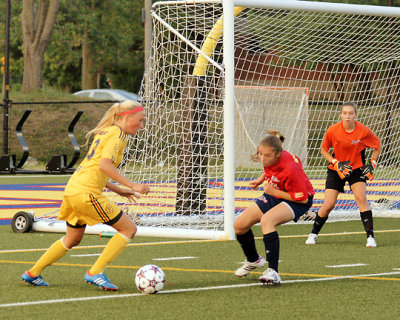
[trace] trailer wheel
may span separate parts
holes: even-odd
[[[31,231],[33,224],[33,216],[30,214],[26,212],[22,211],[16,213],[13,217],[11,225],[12,228],[15,233],[26,233]]]

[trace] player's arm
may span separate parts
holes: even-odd
[[[139,192],[138,194],[137,192],[130,189],[120,188],[120,187],[114,184],[109,181],[108,180],[105,187],[121,196],[128,198],[128,200],[134,203],[137,203],[136,199],[140,198]]]
[[[114,166],[111,159],[101,158],[99,165],[99,169],[111,179],[127,187],[133,191],[138,192],[142,194],[146,194],[151,191],[147,185],[134,183],[120,173],[118,171]],[[116,192],[120,194],[118,191],[124,190],[116,186],[110,182],[107,182],[106,187],[112,191]]]
[[[351,161],[339,161],[332,156],[324,147],[321,147],[320,151],[322,156],[330,163],[337,172],[340,178],[343,179],[348,176],[351,172],[352,171],[352,167],[350,164]]]
[[[249,183],[250,187],[254,190],[257,190],[257,187],[265,181],[265,175],[263,171],[259,178],[255,179],[249,182],[251,183]]]
[[[288,192],[277,189],[272,185],[268,183],[264,186],[264,191],[265,193],[270,195],[276,197],[286,200],[298,203],[303,203],[303,204],[308,202],[308,198],[301,200],[297,200],[293,199],[291,195]]]
[[[381,151],[381,144],[380,142],[378,148],[374,149],[374,150],[371,157],[370,163],[367,164],[360,168],[363,174],[368,180],[372,181],[374,178],[374,171],[377,165],[377,160]]]

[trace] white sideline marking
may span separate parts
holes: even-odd
[[[86,297],[74,298],[62,299],[44,300],[21,302],[14,303],[0,304],[0,308],[14,307],[18,307],[32,305],[46,304],[50,304],[68,302],[86,301],[93,300],[109,299],[118,298],[127,298],[141,296],[148,296],[141,293],[135,293],[133,294],[128,294],[100,296]],[[249,287],[254,286],[261,286],[261,283],[249,283],[245,284],[227,285],[206,287],[194,288],[167,290],[157,293],[160,294],[169,294],[187,292],[200,291],[217,290],[235,288]],[[387,275],[391,275],[400,274],[400,272],[386,272],[388,273],[366,274],[344,276],[330,277],[308,279],[290,280],[282,281],[282,284],[296,283],[303,282],[307,282],[328,281],[345,279],[358,277],[373,277]]]
[[[100,256],[101,254],[99,253],[97,254],[83,254],[71,255],[71,257],[83,257],[96,256]]]
[[[152,260],[160,261],[177,260],[192,259],[199,258],[197,257],[188,256],[186,257],[176,257],[160,258],[153,258]]]
[[[149,245],[170,244],[199,243],[214,242],[227,241],[231,240],[170,240],[172,241],[154,242],[142,242],[132,243],[128,244],[128,247],[133,246]],[[32,251],[45,251],[49,248],[39,248],[35,249],[18,249],[0,250],[0,253],[27,252]],[[329,233],[319,234],[319,236],[345,235],[362,234],[366,232],[351,232],[333,233]],[[90,246],[78,246],[73,248],[73,250],[82,249],[103,248],[107,245],[92,245]],[[291,238],[308,237],[309,233],[305,235],[284,235],[278,236],[282,239],[287,238]],[[396,232],[400,232],[400,229],[395,229],[391,230],[374,230],[375,233]],[[262,239],[262,237],[255,237],[255,239]]]
[[[142,242],[130,243],[129,242],[128,247],[136,246],[149,245],[172,244],[197,243],[216,242],[221,241],[222,240],[171,240],[171,241],[149,242]],[[32,249],[10,249],[0,250],[0,253],[7,253],[22,252],[45,251],[49,248],[40,248],[34,249],[30,248]],[[77,246],[72,248],[72,250],[88,249],[99,248],[103,248],[107,245],[91,245],[87,246]]]
[[[350,264],[334,265],[326,265],[327,268],[337,268],[352,267],[365,266],[369,264],[359,263],[355,263],[357,264]]]
[[[3,178],[26,178],[26,176],[7,175],[1,176],[0,175],[0,179]],[[52,177],[50,178],[56,177],[60,177],[60,175],[29,175],[29,177]],[[63,175],[62,177],[69,177],[73,174],[65,174],[67,175]]]

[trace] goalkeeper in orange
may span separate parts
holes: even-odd
[[[366,126],[357,121],[357,109],[355,104],[351,102],[347,102],[342,105],[340,115],[341,121],[329,127],[322,142],[321,151],[322,156],[329,162],[327,177],[326,181],[324,201],[322,206],[317,213],[311,233],[306,241],[306,244],[316,244],[319,232],[328,218],[328,216],[335,206],[339,193],[344,192],[344,186],[347,181],[360,211],[360,216],[367,235],[367,240],[366,247],[375,247],[377,246],[374,236],[372,211],[369,206],[366,195],[366,179],[372,181],[374,177],[374,171],[377,165],[377,161],[381,148],[381,144],[379,138]],[[367,164],[365,157],[365,152],[368,147],[373,149],[371,158]],[[328,153],[331,146],[333,149],[333,153]]]
[[[129,242],[134,236],[137,230],[135,223],[115,204],[102,195],[104,187],[134,202],[142,194],[147,194],[150,190],[146,184],[134,183],[118,172],[117,168],[122,159],[127,142],[127,135],[135,135],[138,130],[142,129],[145,117],[144,108],[137,102],[128,100],[121,103],[116,103],[108,110],[94,129],[86,134],[87,142],[94,135],[93,141],[87,155],[71,177],[65,189],[63,199],[58,218],[66,221],[66,235],[52,244],[48,250],[40,257],[33,267],[23,273],[22,280],[34,286],[50,286],[41,276],[42,271],[65,255],[70,249],[79,244],[83,237],[86,226],[102,223],[112,226],[117,232],[110,240],[97,260],[84,277],[86,282],[97,286],[104,290],[113,291],[119,290],[109,279],[104,272],[106,265],[113,261],[126,247]],[[110,178],[126,188],[122,187],[110,182]]]

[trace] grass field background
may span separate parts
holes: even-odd
[[[283,282],[279,287],[263,287],[257,283],[262,270],[243,278],[235,278],[234,271],[244,259],[237,241],[188,241],[154,238],[135,238],[125,251],[107,268],[107,274],[120,289],[116,293],[105,292],[84,282],[83,277],[109,239],[87,234],[80,246],[72,250],[54,265],[45,269],[42,275],[51,286],[47,288],[31,287],[20,281],[21,274],[35,262],[49,245],[63,235],[36,233],[14,234],[9,226],[0,226],[0,264],[3,276],[0,286],[0,319],[118,319],[122,318],[141,319],[359,319],[400,319],[400,310],[398,304],[400,296],[399,220],[379,218],[375,222],[378,231],[376,235],[378,248],[366,248],[360,221],[340,222],[327,224],[317,246],[308,246],[304,244],[311,225],[288,225],[279,227],[278,231],[281,237],[280,272]],[[145,296],[139,293],[134,284],[134,276],[139,267],[149,262],[160,266],[166,274],[166,284],[161,294]],[[255,227],[259,252],[263,254],[263,245],[259,228]]]
[[[281,237],[280,272],[283,282],[279,287],[262,287],[257,281],[263,269],[243,278],[234,277],[234,272],[245,258],[237,241],[204,241],[158,238],[136,237],[122,254],[106,269],[106,273],[119,288],[118,292],[105,292],[85,283],[83,279],[84,274],[95,261],[109,239],[87,234],[81,244],[52,266],[45,269],[42,275],[51,286],[47,288],[31,287],[21,281],[20,277],[61,234],[37,233],[15,234],[9,225],[0,225],[0,267],[3,277],[0,283],[0,319],[181,319],[400,319],[400,219],[388,218],[379,218],[374,220],[378,248],[365,248],[366,239],[361,221],[336,222],[326,224],[316,246],[308,246],[304,243],[311,228],[311,224],[294,224],[281,226],[277,229]],[[160,266],[166,274],[166,283],[163,291],[156,295],[143,295],[135,288],[134,277],[138,267],[150,263]],[[11,180],[1,177],[3,183],[38,183],[38,178],[17,176]],[[259,253],[263,255],[263,244],[259,227],[254,227]],[[68,177],[48,177],[51,183],[64,183]]]

